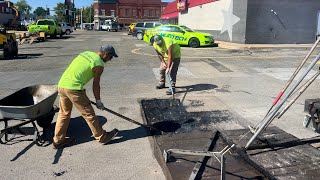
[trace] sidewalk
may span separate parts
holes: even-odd
[[[221,41],[215,41],[216,44],[218,44],[218,47],[228,49],[260,49],[277,48],[310,48],[314,45],[312,44],[244,44],[236,43]]]

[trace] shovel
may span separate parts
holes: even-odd
[[[119,117],[124,119],[132,123],[139,125],[143,127],[152,129],[158,132],[160,132],[159,130],[152,126],[143,124],[127,117],[120,114],[105,107],[101,110],[104,110]],[[92,101],[90,102],[94,105],[96,105],[96,103]]]

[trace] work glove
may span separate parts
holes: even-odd
[[[96,100],[96,107],[101,110],[103,110],[105,108],[104,105],[101,100]]]

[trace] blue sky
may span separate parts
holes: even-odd
[[[28,3],[32,8],[31,12],[33,12],[36,8],[37,7],[42,7],[46,8],[46,6],[50,8],[50,10],[53,10],[57,3],[62,2],[60,3],[64,3],[64,0],[26,0]],[[87,6],[93,3],[93,0],[74,0],[75,4],[77,8],[85,6]],[[171,2],[174,0],[161,0],[164,2]],[[15,3],[19,0],[10,0],[11,2]]]

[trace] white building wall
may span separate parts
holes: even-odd
[[[211,30],[221,30],[223,26],[224,22],[223,10],[228,10],[230,4],[230,0],[220,0],[222,1],[217,1],[210,3],[190,8],[189,8],[187,13],[183,14],[179,13],[179,23],[180,25],[184,25],[192,29]]]

